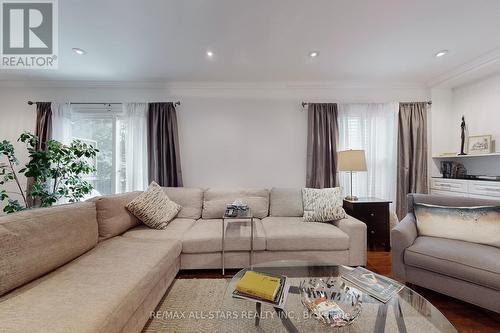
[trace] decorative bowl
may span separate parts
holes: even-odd
[[[362,306],[362,293],[357,289],[347,285],[340,277],[332,277],[328,278],[311,278],[301,281],[299,286],[301,301],[312,316],[330,327],[342,327],[350,324],[358,317],[361,312]]]

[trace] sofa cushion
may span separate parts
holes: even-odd
[[[203,190],[199,188],[172,187],[171,187],[163,187],[164,191],[171,200],[182,206],[182,208],[177,215],[178,218],[199,219],[201,216],[203,201]]]
[[[199,219],[184,235],[182,242],[183,253],[199,253],[218,252],[222,251],[222,219],[211,219],[207,220]],[[250,246],[251,227],[249,220],[235,220],[226,220],[225,239],[225,251],[250,251]],[[261,220],[254,218],[254,250],[265,250],[266,241],[264,231]]]
[[[154,229],[165,229],[170,221],[175,217],[180,210],[181,206],[169,199],[165,192],[162,189],[156,182],[152,182],[146,191],[142,193],[126,205],[126,208],[145,224]]]
[[[404,259],[406,265],[412,266],[463,280],[498,290],[500,290],[500,249],[490,246],[456,240],[441,238],[424,236],[416,239],[413,245],[405,250]]]
[[[204,192],[204,198],[202,216],[203,219],[217,219],[222,217],[226,209],[226,205],[231,203],[240,198],[243,202],[248,204],[252,211],[254,217],[263,218],[268,215],[269,205],[269,191],[266,189],[209,189]]]
[[[316,250],[344,250],[349,249],[349,239],[348,235],[332,224],[315,222],[304,222],[301,217],[266,217],[262,222],[266,237],[266,249],[271,251]]]
[[[302,217],[304,213],[303,209],[302,188],[272,188],[270,192],[270,216],[298,217]]]
[[[176,265],[181,249],[181,244],[177,241],[147,241],[119,236],[103,242],[86,254],[46,276],[5,296],[0,302],[0,313],[1,331],[12,332],[120,332],[127,321],[141,305],[149,293],[172,266]]]
[[[170,222],[166,228],[162,230],[152,229],[144,225],[137,226],[123,234],[122,236],[126,237],[155,240],[172,239],[181,241],[185,233],[195,224],[195,220],[191,219],[179,218],[175,218]]]
[[[346,214],[343,208],[343,202],[341,189],[339,186],[334,188],[325,188],[321,189],[311,188],[306,188],[302,189],[304,211],[303,220],[309,222],[326,222],[338,220],[346,218]]]
[[[95,207],[94,203],[87,202],[57,206],[49,208],[34,209],[0,217],[0,295],[5,293],[53,270],[63,265],[91,249],[97,244],[98,232]]]
[[[500,206],[460,207],[441,206],[418,203],[415,203],[414,208],[418,233],[419,235],[452,239],[500,247]]]
[[[99,197],[89,200],[95,202],[97,213],[97,218],[99,234],[99,241],[104,240],[121,234],[133,227],[142,223],[139,219],[126,209],[127,204],[138,196],[142,192],[136,191],[138,192],[132,192]]]

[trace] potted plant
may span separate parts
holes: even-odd
[[[55,140],[49,140],[43,150],[39,149],[40,143],[39,138],[33,134],[25,132],[17,140],[26,144],[29,160],[22,168],[18,169],[19,162],[12,143],[6,140],[0,141],[0,201],[8,200],[3,210],[6,214],[37,207],[48,207],[63,199],[69,202],[76,202],[81,200],[84,196],[92,191],[92,185],[81,176],[95,173],[95,168],[91,162],[99,151],[94,147],[75,139],[70,145],[65,145]],[[27,190],[23,190],[20,180],[21,175],[27,177],[31,185]],[[17,186],[17,192],[7,192],[6,185],[13,182]],[[10,198],[11,193],[21,195],[22,201]]]

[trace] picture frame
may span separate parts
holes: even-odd
[[[487,154],[491,153],[492,151],[492,135],[479,135],[475,136],[469,136],[468,139],[468,145],[467,143],[468,150],[468,154],[472,155]]]

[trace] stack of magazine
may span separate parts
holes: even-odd
[[[403,287],[403,285],[393,280],[370,271],[362,267],[358,267],[341,277],[366,292],[373,297],[384,303],[391,299],[393,295],[399,292]]]
[[[274,307],[283,308],[286,302],[289,286],[286,276],[278,275],[274,275],[253,271],[246,271],[238,282],[233,293],[233,297],[246,299],[257,302],[269,304]]]

